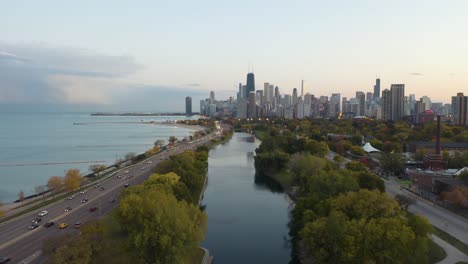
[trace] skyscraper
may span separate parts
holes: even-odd
[[[297,89],[295,88],[293,88],[292,100],[292,104],[294,108],[296,106],[298,102],[298,98]]]
[[[266,103],[271,102],[271,97],[272,95],[270,93],[270,84],[267,82],[265,82],[264,85],[264,89],[263,93],[264,97],[264,102]]]
[[[256,95],[254,91],[253,91],[249,93],[248,102],[248,118],[253,118],[257,117],[256,112]]]
[[[209,103],[214,103],[215,99],[215,92],[214,91],[210,91],[210,100],[211,102]]]
[[[246,98],[249,97],[251,92],[255,92],[255,86],[254,73],[249,73],[247,74],[246,91]]]
[[[377,78],[376,80],[376,84],[374,86],[374,99],[376,99],[380,98],[380,78]]]
[[[185,103],[186,115],[192,115],[192,98],[188,96],[185,99]]]
[[[401,119],[404,115],[404,103],[405,85],[403,84],[392,84],[390,89],[391,93],[391,100],[392,108],[391,112],[392,112],[391,116],[391,120],[396,121]]]
[[[356,114],[358,116],[364,116],[365,114],[365,96],[364,92],[358,91],[356,93],[356,98],[358,101],[359,107],[358,105],[358,110]]]
[[[460,125],[467,126],[468,124],[468,96],[464,96],[464,94],[462,93],[457,93],[457,96],[452,96],[452,110],[453,120],[455,124]]]
[[[382,91],[382,120],[389,121],[387,120],[392,120],[392,94],[390,90],[386,89]]]

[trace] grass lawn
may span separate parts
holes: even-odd
[[[441,247],[431,240],[429,240],[429,263],[436,263],[444,259],[447,255],[446,253]]]
[[[442,230],[434,226],[434,230],[433,234],[439,237],[445,241],[461,251],[467,255],[468,255],[468,245],[466,244],[454,237]]]

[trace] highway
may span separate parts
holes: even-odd
[[[124,186],[127,182],[131,186],[142,182],[151,175],[154,170],[161,161],[173,155],[178,154],[188,149],[193,149],[208,142],[212,139],[219,138],[221,134],[220,128],[219,130],[199,139],[191,141],[177,143],[173,147],[158,154],[139,163],[120,170],[111,177],[96,183],[100,187],[88,187],[82,195],[79,191],[72,200],[64,199],[37,210],[18,217],[0,225],[0,257],[6,256],[12,259],[11,263],[40,263],[43,258],[39,255],[42,247],[42,241],[46,238],[57,236],[61,234],[74,232],[78,233],[79,231],[73,227],[76,221],[82,224],[91,219],[97,218],[108,213],[118,205],[118,201],[110,202],[114,199],[117,199],[120,192],[124,189]],[[38,228],[31,230],[27,227],[31,226],[32,220],[43,210],[47,210],[48,214],[43,216]],[[48,228],[43,225],[48,221],[52,221],[56,224]],[[64,229],[58,229],[59,223],[67,223],[68,227]],[[89,210],[92,206],[99,208],[93,212]],[[64,212],[67,207],[73,208],[68,212]],[[84,203],[80,201],[85,198],[89,200]],[[121,176],[126,178],[124,179],[113,176]],[[104,186],[104,190],[100,189]]]

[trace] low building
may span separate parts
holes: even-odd
[[[435,152],[436,142],[416,141],[411,142],[407,143],[406,148],[408,152],[416,153],[418,150],[422,150],[427,152],[430,153]],[[468,151],[468,142],[441,142],[441,150],[444,151],[444,150],[451,151]]]

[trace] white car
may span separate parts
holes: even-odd
[[[48,214],[48,211],[46,210],[42,211],[37,215],[41,217],[42,217]]]
[[[127,170],[123,172],[126,174],[129,173],[129,170]]]

